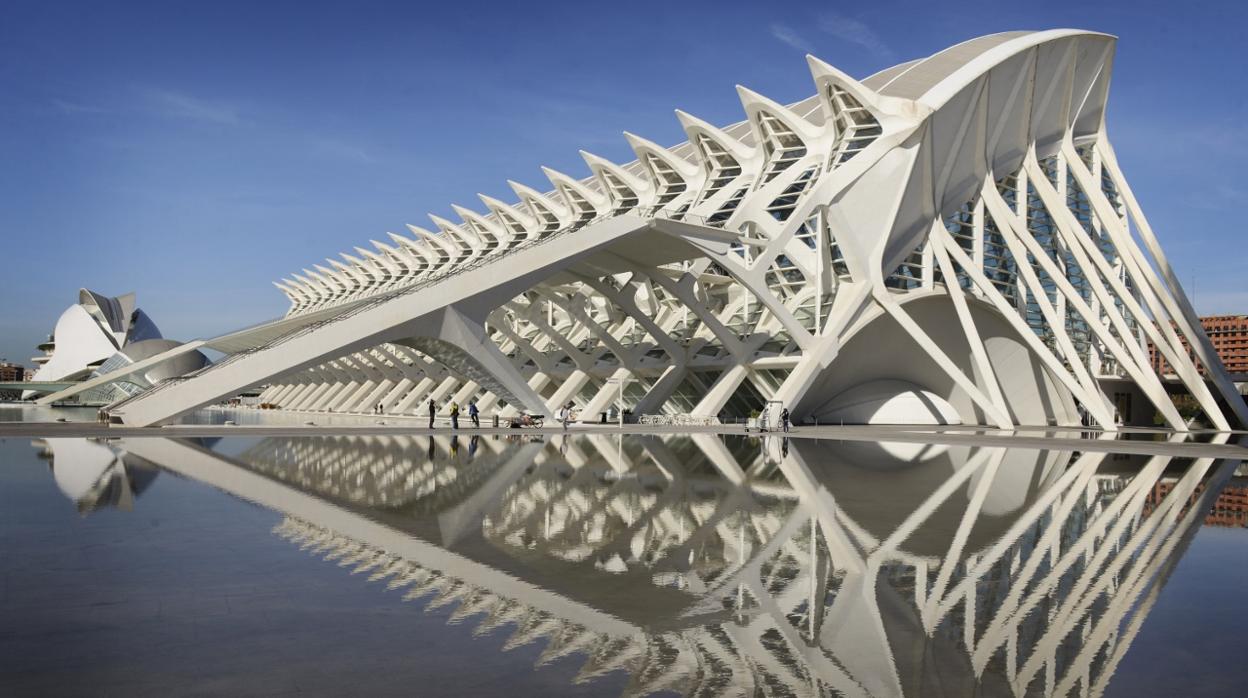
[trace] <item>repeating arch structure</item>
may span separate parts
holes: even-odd
[[[629,678],[623,695],[1035,696],[1102,695],[1194,534],[1239,461],[905,443],[730,438],[708,436],[618,438],[602,434],[549,442],[458,436],[345,436],[263,439],[238,455],[224,455],[183,440],[127,438],[113,444],[129,455],[196,479],[285,515],[273,532],[306,550],[429,610],[453,608],[448,622],[471,627],[474,636],[499,633],[507,649],[538,643],[538,667],[561,659],[580,662],[578,684],[623,671]]]
[[[1171,429],[1187,429],[1166,392],[1181,383],[1217,429],[1248,423],[1248,412],[1218,360],[1121,171],[1104,125],[1115,38],[1082,30],[1004,33],[978,38],[858,81],[811,56],[808,60],[817,94],[788,106],[739,87],[746,120],[723,128],[677,111],[688,140],[670,149],[626,133],[637,159],[623,166],[584,152],[589,178],[543,169],[550,185],[534,189],[511,181],[514,203],[483,196],[484,212],[455,206],[456,221],[440,217],[293,274],[276,284],[292,303],[285,318],[204,342],[231,356],[187,379],[169,382],[110,409],[117,421],[156,424],[249,387],[265,384],[264,400],[297,410],[405,412],[426,401],[477,399],[486,408],[547,413],[569,401],[592,420],[612,404],[623,381],[626,407],[635,413],[739,416],[779,401],[801,421],[854,417],[866,422],[958,422],[999,426],[1090,423],[1106,428],[1157,414]],[[873,395],[880,410],[844,410],[837,396]],[[1174,369],[1175,378],[1158,376],[1149,366],[1150,342]]]

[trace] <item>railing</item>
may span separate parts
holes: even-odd
[[[172,378],[166,379],[146,390],[129,395],[119,400],[109,404],[100,409],[104,412],[110,413],[122,407],[128,403],[142,396],[148,395],[162,388],[168,384],[184,380],[188,377],[186,376]]]
[[[635,209],[636,213],[644,218],[656,218],[681,222],[707,227],[722,229],[726,221],[711,222],[704,216],[687,213],[683,206],[675,209],[668,206],[660,207],[647,207]]]
[[[500,248],[495,254],[482,256],[468,262],[444,269],[417,280],[408,286],[371,297],[344,311],[331,317],[310,323],[255,347],[232,353],[221,360],[178,378],[166,380],[148,390],[105,407],[106,412],[116,410],[137,397],[153,395],[170,386],[231,364],[251,354],[267,350],[308,334],[324,326],[341,321],[390,301],[428,288],[458,275],[484,267],[523,251],[538,247],[583,228],[589,224],[615,218],[616,214],[610,212],[588,221],[577,221],[550,234],[509,248]],[[659,207],[650,207],[631,210],[644,218],[675,218],[678,212]],[[695,216],[683,216],[687,223],[691,219],[705,220]],[[694,224],[704,224],[694,220]]]
[[[722,229],[725,221],[711,222],[706,217],[685,212],[685,207],[652,206],[650,207],[637,207],[626,210],[611,210],[585,221],[578,220],[551,233],[507,247],[499,246],[493,249],[499,251],[492,254],[487,253],[466,264],[455,264],[445,271],[436,272],[429,276],[416,279],[413,283],[422,288],[447,276],[478,267],[485,263],[501,259],[512,253],[538,245],[565,234],[574,232],[592,223],[608,220],[627,213],[633,213],[647,219],[661,219],[685,222],[694,225]],[[366,294],[361,298],[352,298],[361,292],[357,291],[348,296],[327,304],[306,308],[308,312],[328,309],[353,302],[363,301],[375,297]],[[400,295],[414,289],[409,285],[387,293]],[[376,296],[384,299],[389,296]]]
[[[656,426],[717,426],[722,423],[717,417],[687,414],[643,414],[638,417],[638,424]]]

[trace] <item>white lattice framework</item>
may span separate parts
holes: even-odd
[[[440,406],[476,398],[484,409],[549,413],[569,401],[590,418],[614,405],[620,380],[633,413],[743,416],[773,400],[791,406],[798,419],[846,419],[851,401],[884,402],[906,390],[947,403],[960,422],[999,426],[1088,422],[1110,430],[1131,415],[1117,414],[1113,386],[1128,385],[1173,430],[1187,429],[1148,357],[1152,343],[1218,430],[1248,422],[1248,411],[1222,368],[1118,164],[1104,120],[1115,40],[1075,29],[988,35],[858,81],[812,57],[808,59],[818,94],[788,107],[738,87],[747,120],[722,129],[678,111],[688,142],[669,148],[626,133],[637,159],[623,166],[584,152],[592,176],[582,179],[544,168],[552,189],[544,192],[512,182],[514,204],[482,195],[485,213],[454,206],[458,222],[431,215],[432,229],[415,226],[276,283],[292,304],[286,318],[207,342],[232,355],[218,365],[113,407],[114,416],[129,423],[153,424],[256,384],[268,384],[263,399],[293,410],[410,412],[431,399]]]

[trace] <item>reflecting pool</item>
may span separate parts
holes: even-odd
[[[919,696],[1130,695],[1234,695],[1248,676],[1237,654],[1248,586],[1248,489],[1235,474],[1238,461],[980,446],[717,436],[526,435],[330,436],[199,439],[9,439],[0,441],[0,646],[0,694],[7,695],[773,695]]]

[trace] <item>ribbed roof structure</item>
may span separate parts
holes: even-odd
[[[788,107],[739,86],[745,120],[722,128],[678,110],[688,141],[669,148],[626,132],[637,160],[621,165],[583,151],[589,177],[542,168],[549,183],[535,187],[510,181],[515,201],[481,196],[482,207],[453,206],[458,221],[439,216],[300,271],[276,284],[292,302],[287,317],[204,341],[231,356],[190,378],[156,388],[109,410],[118,420],[139,425],[160,422],[250,387],[266,385],[265,401],[300,411],[377,411],[410,415],[432,401],[437,412],[471,400],[506,417],[522,412],[551,414],[568,405],[589,420],[614,407],[656,419],[725,420],[762,412],[774,420],[783,404],[798,420],[864,423],[970,423],[990,426],[1164,424],[1179,431],[1189,428],[1168,395],[1179,386],[1195,398],[1209,426],[1248,424],[1248,410],[1221,366],[1122,172],[1104,124],[1116,38],[1100,33],[1061,29],[982,36],[858,81],[814,57],[807,58],[817,94]],[[1174,373],[1157,375],[1147,346],[1156,347]]]

